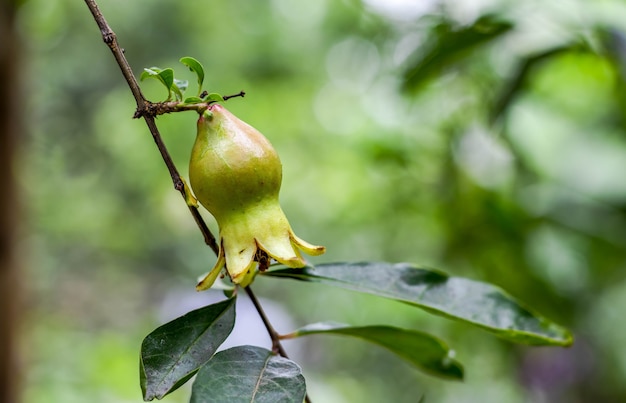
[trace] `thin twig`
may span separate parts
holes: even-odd
[[[238,94],[223,96],[224,101],[228,101],[226,100],[237,97],[243,97],[245,96],[245,92],[244,91],[240,91]]]
[[[142,117],[146,123],[169,171],[175,188],[186,198],[184,184],[162,140],[154,119],[156,115],[175,111],[192,110],[202,112],[202,108],[206,109],[211,102],[199,104],[183,105],[177,102],[154,104],[146,100],[143,95],[122,49],[119,45],[116,36],[101,13],[95,0],[85,0],[85,1],[101,31],[103,39],[112,52],[132,92],[137,104],[137,110],[134,117]],[[278,334],[269,321],[263,309],[250,287],[246,287],[245,290],[252,301],[264,324],[271,338],[274,352],[288,359],[288,357],[280,342]],[[204,237],[206,244],[210,246],[216,254],[220,252],[215,238],[210,231],[197,209],[193,206],[188,207]],[[225,100],[235,97],[242,97],[246,94],[242,91],[238,94],[222,97]],[[310,397],[306,393],[304,402],[311,403]]]
[[[278,354],[283,357],[289,359],[289,358],[280,341],[280,336],[276,331],[271,324],[258,300],[250,287],[250,286],[244,288],[246,292],[259,314],[261,318],[272,341],[272,349],[275,354]],[[312,403],[307,393],[305,396],[305,402]]]
[[[175,112],[190,111],[195,111],[201,114],[212,104],[218,102],[213,100],[205,102],[189,103],[189,104],[177,101],[172,101],[153,103],[144,99],[141,106],[138,101],[138,107],[133,117],[137,118],[149,116],[155,117],[161,115]],[[222,97],[224,101],[237,97],[245,97],[245,92],[241,90],[238,94],[228,95]]]
[[[120,47],[115,34],[108,24],[101,12],[95,0],[84,0],[90,10],[97,24],[100,29],[103,40],[111,50],[136,101],[138,111],[143,111],[149,103],[144,97],[121,47]],[[157,128],[154,117],[148,114],[142,114],[144,119],[167,167],[175,188],[185,199],[185,187],[180,175],[173,162]],[[189,210],[203,235],[205,243],[214,251],[216,255],[220,252],[215,238],[204,221],[196,207],[189,205]]]
[[[289,358],[286,353],[281,344],[279,338],[279,334],[275,330],[269,321],[263,309],[255,295],[250,287],[250,286],[244,288],[250,299],[257,310],[269,334],[272,341],[272,349],[275,354],[278,354],[285,358]]]

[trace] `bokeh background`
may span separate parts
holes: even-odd
[[[397,303],[315,285],[259,277],[254,286],[280,333],[315,321],[332,320],[356,325],[389,324],[430,332],[446,340],[466,367],[466,381],[454,384],[424,375],[380,348],[340,337],[317,336],[285,343],[290,354],[303,368],[313,402],[415,402],[425,395],[425,402],[626,402],[626,192],[626,5],[623,1],[387,0],[243,1],[100,0],[99,5],[115,32],[137,77],[145,66],[171,67],[194,88],[194,76],[177,62],[182,55],[198,58],[207,70],[206,88],[226,95],[246,90],[246,98],[229,100],[226,107],[267,135],[281,156],[285,168],[281,202],[295,231],[307,241],[327,245],[328,253],[312,262],[373,260],[406,261],[497,284],[535,309],[574,331],[577,340],[571,349],[524,347],[504,342],[487,333]],[[139,402],[138,357],[141,339],[157,326],[189,310],[223,298],[219,292],[195,293],[194,283],[215,261],[172,183],[143,121],[133,119],[134,101],[84,2],[28,0],[20,7],[19,26],[25,41],[25,115],[29,129],[18,165],[24,212],[20,248],[27,293],[21,340],[25,369],[24,402]],[[157,122],[178,169],[186,175],[196,118],[192,112],[159,117]],[[246,299],[240,298],[238,331],[228,343],[270,344]],[[166,91],[155,81],[141,84],[150,101],[164,100]],[[171,403],[188,401],[189,388],[183,388],[163,400]],[[216,234],[215,222],[204,214]]]

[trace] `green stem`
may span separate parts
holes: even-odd
[[[249,285],[248,287],[243,288],[251,300],[263,322],[270,337],[272,341],[272,349],[275,354],[278,354],[283,357],[289,359],[289,358],[280,341],[280,335],[276,331],[271,324],[264,311],[260,303],[253,292]],[[312,403],[307,393],[305,396],[305,402]]]

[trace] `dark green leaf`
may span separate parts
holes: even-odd
[[[422,370],[434,375],[459,380],[463,379],[463,368],[461,364],[452,358],[450,349],[443,341],[431,335],[421,332],[386,326],[375,326],[351,327],[347,325],[332,323],[315,323],[299,329],[288,336],[296,337],[313,334],[333,334],[351,336],[361,338],[386,348]]]
[[[332,263],[298,269],[285,269],[271,270],[263,274],[274,276],[292,278],[307,281],[314,281],[397,300],[420,307],[432,313],[478,326],[510,341],[527,344],[570,346],[573,340],[570,332],[526,308],[499,288],[493,285],[459,277],[450,277],[443,272],[415,267],[407,263],[363,262],[361,263]]]
[[[211,101],[220,102],[224,102],[224,100],[222,96],[220,94],[216,93],[211,93],[207,95],[207,100]]]
[[[184,57],[180,59],[180,62],[187,66],[191,71],[195,72],[197,76],[198,88],[198,96],[201,92],[204,78],[204,69],[201,63],[194,58],[190,57]]]
[[[232,288],[228,289],[224,289],[222,290],[223,294],[228,298],[231,298],[236,295],[236,288]]]
[[[209,306],[192,311],[156,329],[145,338],[142,344],[140,362],[140,379],[144,400],[160,399],[183,384],[187,380],[203,365],[210,359],[216,350],[230,334],[234,325],[235,317],[235,297]]]
[[[158,75],[161,79],[164,85],[170,90],[172,89],[172,86],[174,82],[174,73],[173,69],[169,68],[166,68],[159,72]]]
[[[408,67],[404,75],[404,89],[416,89],[425,81],[440,73],[445,69],[463,59],[473,49],[479,45],[489,42],[507,32],[512,28],[512,24],[491,15],[484,15],[469,26],[459,28],[453,25],[451,21],[445,20],[434,27],[425,45],[417,49],[411,57]]]
[[[543,51],[525,58],[520,61],[515,72],[505,85],[502,91],[494,105],[491,112],[491,120],[493,121],[500,117],[500,115],[506,111],[514,99],[525,89],[529,74],[536,66],[564,53],[572,51],[580,51],[582,48],[580,44],[568,44]]]
[[[190,403],[202,403],[206,402],[219,403],[282,403],[302,402],[306,392],[306,385],[299,366],[292,361],[276,355],[264,348],[253,346],[239,346],[218,353],[199,371],[193,385]]]
[[[168,91],[168,100],[170,99],[173,88],[174,78],[174,73],[171,68],[163,69],[156,67],[152,67],[150,68],[144,68],[144,70],[140,76],[140,80],[142,81],[148,78],[153,78],[159,81],[165,86]]]

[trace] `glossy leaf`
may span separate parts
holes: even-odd
[[[284,338],[297,337],[314,334],[331,334],[357,337],[384,347],[407,361],[418,368],[433,375],[458,380],[463,379],[463,368],[461,364],[452,358],[452,353],[446,344],[441,340],[427,333],[387,326],[375,326],[353,327],[342,324],[323,322],[309,325],[299,329]]]
[[[140,381],[144,400],[160,399],[186,382],[203,365],[208,361],[231,332],[235,321],[235,297],[227,300],[192,311],[156,329],[145,338],[142,344],[140,362]]]
[[[306,385],[299,366],[294,362],[274,354],[270,351],[260,347],[252,346],[238,346],[218,353],[199,371],[193,385],[190,403],[202,403],[206,402],[221,403],[280,403],[302,402],[306,393]]]
[[[198,88],[198,96],[201,92],[204,78],[204,69],[201,63],[192,57],[184,57],[180,59],[180,62],[187,66],[191,71],[195,72],[197,76]]]
[[[144,70],[140,76],[140,82],[148,78],[153,78],[159,81],[165,86],[168,91],[168,100],[170,99],[173,88],[174,78],[174,73],[171,68],[161,69],[157,67],[153,67],[149,68],[144,68]]]
[[[451,277],[443,272],[415,267],[407,263],[363,262],[361,263],[332,263],[298,269],[287,268],[267,271],[264,275],[290,278],[307,281],[313,281],[341,287],[352,290],[398,300],[427,310],[432,313],[475,325],[513,342],[536,345],[552,345],[569,346],[573,341],[570,332],[527,308],[496,286],[486,283],[458,277]]]
[[[172,89],[172,88],[174,81],[174,73],[173,69],[169,68],[165,68],[167,69],[162,70],[158,75],[161,79],[163,83],[168,89]]]
[[[224,102],[224,100],[222,96],[220,94],[216,93],[211,93],[207,95],[207,100],[212,101],[220,102]]]
[[[144,70],[141,74],[140,77],[140,81],[142,81],[148,78],[154,77],[159,75],[158,74],[163,70],[157,67],[152,67],[150,68],[144,68]]]
[[[404,75],[404,90],[410,90],[416,89],[425,81],[440,73],[447,68],[463,59],[473,49],[479,45],[489,42],[507,32],[513,27],[511,23],[490,15],[483,15],[470,26],[460,27],[453,25],[451,21],[445,20],[432,29],[431,34],[425,45],[417,49],[411,57],[408,67]]]

